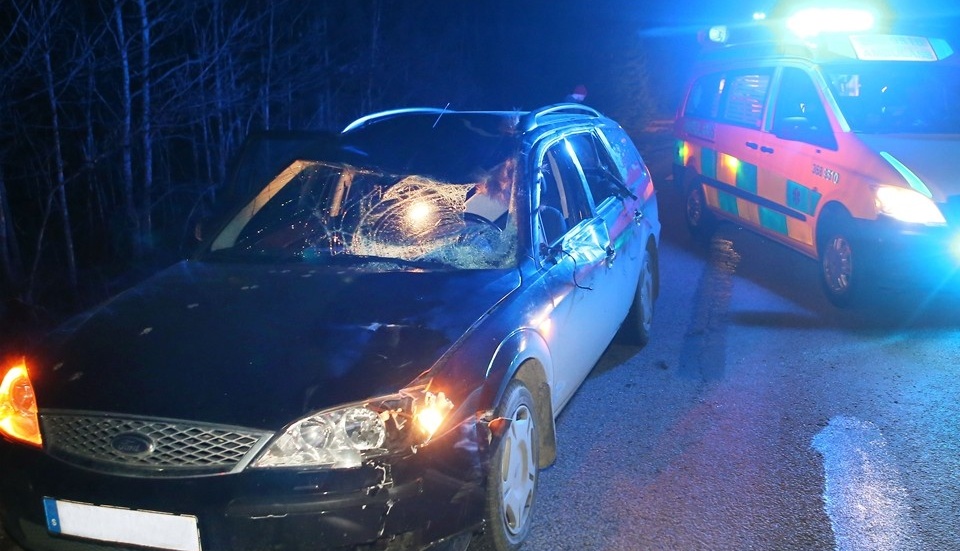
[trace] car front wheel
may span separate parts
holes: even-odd
[[[519,548],[529,532],[538,486],[539,437],[533,397],[525,385],[519,380],[513,380],[506,389],[504,396],[496,411],[496,417],[503,425],[500,440],[490,462],[487,483],[487,515],[488,523],[486,535],[496,551],[515,551]]]

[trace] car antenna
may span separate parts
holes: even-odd
[[[449,107],[450,103],[451,102],[448,102],[441,111],[434,123],[432,128],[435,128],[437,124],[438,124],[440,119]]]

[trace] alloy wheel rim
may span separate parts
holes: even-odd
[[[838,235],[831,240],[828,248],[825,252],[823,260],[823,266],[826,282],[831,291],[837,294],[845,293],[849,288],[852,275],[852,250],[849,241]]]
[[[501,470],[501,499],[504,525],[513,536],[522,533],[529,519],[533,503],[537,473],[533,452],[534,424],[530,410],[524,405],[520,405],[513,414],[509,428],[503,438],[504,455]]]

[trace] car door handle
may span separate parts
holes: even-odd
[[[634,211],[634,215],[633,217],[635,222],[639,224],[643,221],[644,215],[644,213],[640,210],[638,209]]]
[[[772,154],[774,153],[774,149],[770,147],[764,146],[760,148],[760,152],[763,153],[767,153]]]
[[[745,146],[746,145],[749,148],[756,150],[759,148],[758,144],[754,142],[746,142]]]

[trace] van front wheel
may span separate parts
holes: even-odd
[[[822,286],[827,297],[836,307],[847,307],[865,297],[869,262],[862,247],[840,224],[832,226],[824,232],[819,244],[819,261]]]

